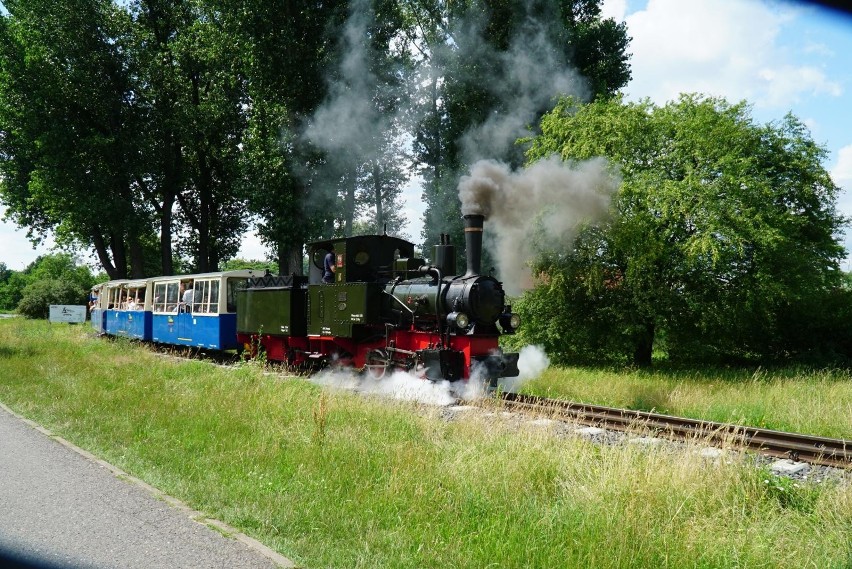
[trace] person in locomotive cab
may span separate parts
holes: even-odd
[[[333,245],[330,245],[330,250],[325,256],[323,264],[323,283],[334,283],[335,263],[335,258],[334,249]]]

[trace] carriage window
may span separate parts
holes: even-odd
[[[193,313],[208,314],[214,314],[218,312],[219,280],[196,280],[194,284],[193,295],[193,304],[192,309]]]
[[[178,304],[178,293],[179,285],[176,281],[169,283],[156,283],[154,287],[154,296],[151,309],[155,312],[176,312]]]
[[[179,285],[176,281],[169,283],[159,283],[155,284],[154,295],[154,312],[176,312],[178,305],[178,299]]]
[[[237,303],[236,296],[237,291],[244,289],[247,285],[247,278],[229,278],[227,281],[227,312],[232,313],[236,312]]]
[[[220,280],[214,280],[210,282],[210,287],[209,308],[208,312],[213,313],[218,313],[219,303],[219,296]]]
[[[145,288],[134,288],[126,290],[126,296],[123,300],[122,308],[129,310],[144,310],[144,304]]]
[[[109,288],[108,295],[108,309],[120,309],[122,301],[121,289],[117,287]]]
[[[166,307],[166,283],[156,283],[154,287],[154,297],[152,307],[153,312],[166,312],[165,305]]]

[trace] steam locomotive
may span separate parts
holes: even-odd
[[[442,235],[431,264],[414,257],[413,243],[387,235],[358,236],[314,242],[308,245],[309,271],[307,276],[256,275],[250,271],[162,277],[140,281],[113,281],[100,285],[98,301],[92,312],[92,324],[103,333],[168,344],[193,346],[216,350],[249,348],[254,353],[262,350],[268,360],[308,369],[336,366],[354,367],[379,378],[398,368],[432,381],[477,378],[494,387],[500,378],[518,376],[518,353],[503,353],[498,342],[501,334],[513,334],[520,322],[507,304],[501,282],[480,273],[484,216],[465,215],[466,273],[457,275],[455,250],[447,235]],[[334,283],[323,283],[323,259],[332,251],[335,259]],[[184,307],[180,301],[183,289],[193,291],[191,304]]]

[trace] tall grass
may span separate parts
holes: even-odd
[[[847,567],[852,559],[852,496],[845,485],[797,486],[731,460],[709,463],[694,453],[663,448],[605,447],[559,437],[545,428],[511,423],[476,412],[447,423],[436,409],[322,390],[302,380],[280,380],[251,365],[229,370],[203,362],[167,360],[130,342],[93,339],[85,329],[16,321],[0,323],[0,401],[161,489],[263,541],[307,567],[462,567]]]
[[[849,370],[762,369],[748,370],[729,369],[700,371],[692,370],[670,370],[648,371],[581,368],[552,368],[524,387],[524,392],[550,397],[563,398],[581,402],[651,411],[689,417],[839,438],[852,439],[852,375]]]

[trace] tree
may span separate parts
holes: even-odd
[[[68,254],[53,254],[39,257],[22,272],[20,298],[16,306],[17,311],[30,318],[48,318],[50,304],[85,304],[87,295],[94,283],[94,278],[86,265],[78,265],[76,260]]]
[[[229,32],[228,21],[234,17],[235,8],[222,9],[216,1],[186,0],[176,2],[157,0],[138,0],[133,4],[136,38],[134,46],[140,74],[140,105],[146,112],[143,153],[147,160],[147,171],[135,179],[160,217],[161,247],[164,269],[168,272],[166,249],[170,248],[172,208],[176,202],[180,207],[174,222],[189,229],[178,249],[190,254],[198,271],[214,270],[222,259],[232,256],[239,248],[239,238],[247,224],[243,201],[233,190],[240,178],[239,157],[244,129],[245,76],[241,67],[240,47]]]
[[[623,184],[612,205],[613,217],[607,225],[585,229],[570,252],[542,256],[535,265],[542,284],[524,298],[519,308],[531,323],[523,334],[528,341],[543,341],[552,350],[572,358],[610,356],[630,358],[637,365],[650,365],[654,348],[664,348],[671,359],[752,359],[797,356],[815,348],[803,330],[820,328],[812,309],[841,289],[839,261],[844,252],[837,237],[845,220],[836,210],[837,187],[821,164],[826,150],[813,142],[805,126],[792,115],[765,125],[754,123],[747,103],[730,104],[723,99],[684,95],[677,101],[658,108],[649,102],[625,103],[619,99],[599,100],[585,107],[565,99],[541,121],[542,132],[528,154],[532,161],[557,153],[565,159],[581,160],[604,155],[619,166]]]
[[[14,310],[20,301],[23,289],[26,284],[25,279],[21,272],[8,269],[5,263],[0,263],[0,310]]]
[[[233,18],[226,22],[241,50],[240,58],[247,77],[247,94],[246,98],[247,126],[239,187],[251,213],[259,218],[257,230],[262,241],[274,250],[282,274],[301,273],[304,241],[320,231],[315,213],[325,209],[323,202],[312,195],[312,173],[320,157],[316,150],[301,137],[307,121],[326,97],[325,71],[333,67],[337,34],[345,19],[347,3],[343,0],[246,0]],[[220,2],[223,8],[234,3]]]
[[[134,194],[130,183],[135,154],[131,149],[136,123],[129,103],[132,91],[126,40],[129,18],[109,0],[67,0],[60,3],[38,0],[13,0],[4,2],[10,13],[0,17],[0,175],[0,197],[8,207],[8,216],[27,229],[34,240],[52,230],[60,243],[94,248],[103,266],[113,278],[126,276],[129,270],[138,277],[143,273],[142,239],[149,227],[147,212],[136,206],[139,196]]]
[[[461,234],[461,218],[457,196],[457,182],[464,169],[480,158],[493,158],[518,167],[523,161],[522,149],[515,144],[517,139],[531,134],[529,129],[552,106],[554,97],[571,94],[589,99],[611,96],[628,83],[630,76],[626,24],[601,19],[600,0],[515,0],[499,1],[471,0],[449,3],[432,0],[407,2],[407,40],[420,56],[420,88],[415,95],[421,111],[413,114],[416,119],[414,147],[418,168],[424,180],[424,196],[427,206],[423,240],[430,240],[440,232]]]

